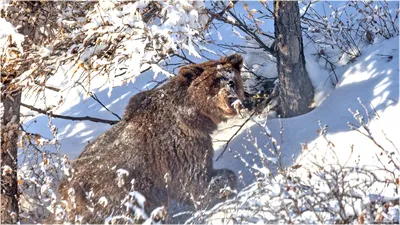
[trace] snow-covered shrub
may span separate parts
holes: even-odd
[[[62,211],[54,207],[59,200],[57,194],[57,186],[63,175],[70,175],[71,171],[70,166],[70,162],[67,156],[60,155],[60,145],[57,139],[57,129],[52,123],[51,117],[49,119],[49,127],[52,137],[43,137],[39,134],[32,134],[25,131],[21,131],[18,144],[19,150],[18,159],[19,163],[18,176],[18,183],[20,195],[20,213],[21,221],[32,223],[39,223],[47,216],[49,211],[62,216]]]
[[[217,223],[230,224],[259,223],[264,224],[287,223],[360,223],[398,223],[400,206],[398,192],[400,170],[399,166],[400,160],[393,152],[399,153],[395,145],[390,149],[385,149],[374,138],[368,124],[370,120],[362,117],[359,111],[353,113],[356,123],[349,123],[351,128],[360,132],[375,146],[383,151],[376,156],[381,165],[368,166],[357,162],[353,164],[348,162],[350,158],[345,162],[340,162],[336,154],[335,144],[326,137],[328,126],[320,124],[319,135],[325,144],[328,154],[320,154],[325,151],[316,147],[311,147],[306,143],[302,144],[303,153],[306,157],[295,160],[293,165],[286,169],[281,163],[281,142],[273,138],[265,124],[258,124],[262,128],[268,144],[261,146],[258,142],[257,138],[248,131],[247,140],[254,146],[255,152],[245,148],[245,155],[253,155],[255,160],[250,161],[238,153],[234,153],[238,159],[245,163],[246,167],[250,169],[257,178],[256,182],[246,187],[234,198],[221,203],[210,209],[196,212],[186,223]],[[281,132],[285,131],[281,123]],[[367,111],[368,118],[372,118]]]
[[[24,74],[19,80],[26,82],[37,78],[36,74],[43,73],[43,64],[47,67],[47,79],[58,72],[68,75],[70,79],[63,82],[62,87],[76,86],[78,83],[84,86],[88,92],[92,90],[91,81],[96,78],[102,80],[103,84],[111,90],[113,86],[118,86],[135,80],[136,76],[145,71],[151,70],[155,73],[155,77],[161,72],[168,76],[173,76],[158,65],[161,62],[184,50],[196,57],[200,57],[195,48],[202,39],[204,27],[208,17],[204,14],[205,6],[203,1],[185,1],[171,0],[159,2],[158,1],[121,1],[79,2],[66,5],[62,3],[55,5],[60,12],[58,20],[59,32],[51,44],[46,46],[47,52],[40,56],[41,60],[33,64],[34,70]]]
[[[361,55],[363,46],[367,44],[372,43],[382,37],[386,39],[399,35],[398,18],[399,12],[397,3],[385,1],[349,1],[337,4],[336,6],[328,2],[320,2],[316,3],[303,1],[304,7],[304,13],[302,17],[302,21],[306,28],[305,35],[311,39],[317,46],[317,52],[322,56],[329,56],[329,52],[336,48],[340,50],[340,55],[335,62],[343,57],[348,58],[346,61],[351,60]],[[323,11],[314,8],[313,6],[323,8]]]
[[[16,31],[15,27],[4,19],[0,17],[0,23],[3,27],[1,32],[0,30],[0,44],[1,70],[2,74],[6,74],[8,72],[12,72],[19,69],[15,66],[19,66],[18,60],[23,52],[22,43],[24,41],[24,37]],[[3,85],[4,80],[2,80]]]

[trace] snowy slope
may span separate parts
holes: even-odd
[[[300,164],[305,170],[316,161],[324,165],[332,163],[345,163],[366,166],[379,164],[376,157],[381,151],[373,142],[356,131],[350,130],[346,122],[352,122],[357,124],[349,109],[353,111],[359,110],[362,115],[367,118],[363,105],[367,108],[372,119],[369,127],[377,141],[386,149],[394,149],[383,134],[382,129],[395,146],[400,146],[400,142],[396,131],[400,109],[398,105],[399,97],[399,37],[388,40],[384,40],[364,48],[361,56],[354,62],[336,69],[339,81],[334,89],[329,83],[329,74],[314,58],[312,49],[306,48],[306,54],[307,68],[314,85],[319,89],[318,107],[304,115],[293,118],[279,119],[260,116],[247,123],[238,135],[234,137],[229,145],[230,151],[225,152],[221,159],[215,162],[215,168],[229,168],[237,172],[241,171],[246,185],[251,184],[255,179],[253,174],[254,168],[262,168],[254,143],[269,157],[268,161],[271,172],[275,174],[273,163],[277,162],[276,155],[271,155],[266,145],[269,140],[264,133],[268,131],[275,139],[282,152],[282,162],[285,167]],[[66,155],[71,159],[76,158],[88,142],[95,139],[100,134],[109,129],[110,125],[85,121],[74,121],[59,119],[52,119],[52,123],[58,128],[57,138],[61,145],[61,153]],[[75,116],[89,116],[113,120],[118,119],[89,97],[84,98],[82,94],[75,91],[67,91],[56,94],[47,89],[47,96],[45,100],[39,98],[38,105],[43,107],[51,105],[56,105],[62,94],[64,103],[53,111],[57,114]],[[136,82],[127,86],[115,87],[110,97],[108,97],[108,89],[101,87],[101,79],[93,84],[98,86],[95,92],[96,96],[112,111],[121,116],[128,99],[141,90],[151,88],[155,85],[152,74],[147,73],[137,78]],[[220,155],[223,148],[224,140],[228,140],[237,129],[237,125],[242,124],[245,120],[238,117],[220,125],[219,130],[214,133],[215,158]],[[28,132],[39,133],[46,138],[51,139],[51,133],[48,126],[49,118],[43,115],[24,118],[24,127]],[[319,135],[317,130],[321,130],[318,121],[323,125],[328,124],[328,132],[325,138],[333,143],[335,147],[328,145],[324,137]],[[32,104],[35,98],[26,95],[23,102]],[[64,77],[60,75],[53,78],[54,85]],[[308,150],[303,151],[301,143],[307,143]],[[24,108],[23,114],[35,114]],[[238,152],[241,156],[242,160],[236,157]],[[161,80],[165,77],[159,76],[156,80]],[[239,189],[244,188],[244,184],[240,184]],[[281,125],[284,130],[280,136]],[[359,104],[359,98],[364,105]],[[243,161],[248,162],[247,167]],[[253,166],[253,170],[248,169]]]
[[[359,45],[362,55],[348,64],[349,57],[337,58],[337,50],[328,45],[325,57],[330,57],[336,66],[337,81],[327,69],[326,63],[315,53],[320,50],[304,35],[306,66],[315,89],[315,109],[307,114],[293,118],[278,119],[273,116],[259,115],[247,122],[229,144],[229,148],[215,164],[216,168],[229,168],[243,175],[238,188],[244,190],[243,196],[257,194],[255,171],[260,172],[264,175],[270,172],[273,176],[267,183],[272,180],[281,182],[275,166],[280,163],[291,171],[308,181],[310,170],[321,172],[317,166],[344,165],[356,168],[371,168],[384,181],[374,190],[366,188],[362,200],[364,205],[370,205],[370,201],[378,196],[385,200],[389,199],[400,200],[399,194],[393,191],[400,182],[400,170],[390,161],[400,162],[400,143],[398,132],[400,108],[398,104],[399,100],[399,37],[386,40],[375,37],[372,44],[361,39]],[[23,129],[32,134],[41,134],[39,139],[32,135],[40,146],[45,138],[51,142],[39,147],[50,152],[58,150],[73,160],[77,158],[87,144],[110,128],[108,124],[85,121],[75,121],[52,118],[21,107]],[[45,84],[49,86],[63,89],[58,92],[47,89],[36,97],[29,90],[24,90],[22,102],[43,109],[52,109],[53,113],[65,116],[82,117],[87,116],[111,120],[119,120],[80,88],[68,88],[77,84],[77,77],[65,76],[72,66],[64,65]],[[121,117],[130,97],[141,91],[150,89],[166,78],[166,74],[157,74],[156,70],[139,75],[134,82],[126,85],[113,87],[112,93],[106,84],[108,77],[94,77],[91,83],[91,89],[100,102],[104,104],[108,109]],[[276,77],[277,73],[273,60],[264,52],[250,49],[244,57],[246,66],[258,65],[254,69],[259,76]],[[54,172],[51,167],[45,168],[47,161],[46,155],[39,151],[27,154],[22,149],[19,155],[20,170],[18,175],[35,173],[34,168],[41,173]],[[215,154],[215,160],[221,154],[227,141],[247,119],[237,117],[220,125],[218,130],[213,134]],[[48,179],[47,174],[39,184],[34,176],[27,175],[25,184],[34,183],[35,188],[40,187],[37,191],[40,201],[47,202],[56,189],[56,179]],[[230,25],[226,24],[209,34],[218,38],[217,44],[242,43],[240,32]],[[0,24],[4,25],[0,33],[0,44],[5,44],[10,33],[19,46],[23,39],[10,24],[0,17]],[[260,202],[250,200],[249,205],[268,202],[270,197],[279,196],[279,185],[285,185],[286,180],[281,183],[273,183],[272,189],[261,195],[252,196],[257,200],[260,196]],[[342,10],[348,2],[327,2],[311,6],[318,12],[325,12],[327,6]],[[238,11],[247,15],[245,8],[256,8],[259,2],[238,2]],[[348,123],[359,125],[353,113],[362,116],[367,128],[350,129]],[[211,53],[221,51],[214,43],[206,46],[210,50],[203,49],[211,59],[217,57]],[[202,62],[206,59],[192,57],[196,53],[193,45],[183,46],[192,55],[190,59],[196,62]],[[273,32],[273,19],[259,25],[266,31]],[[282,155],[278,157],[271,149],[271,141],[275,141]],[[388,8],[395,13],[398,9],[398,3],[390,2]],[[391,208],[398,211],[389,215],[399,217],[399,205],[392,203]],[[302,5],[301,13],[306,12],[308,8],[306,0]],[[297,221],[318,221],[310,216]],[[52,137],[53,125],[57,128],[56,139]],[[191,15],[189,23],[193,26],[195,15]],[[326,124],[327,134],[320,135]],[[45,76],[38,78],[41,83],[45,81]],[[362,206],[355,210],[360,215]],[[169,21],[181,19],[178,15]],[[363,18],[362,14],[350,19]],[[174,28],[174,23],[164,24]],[[264,43],[271,44],[271,40],[266,39]],[[61,167],[56,158],[54,164]],[[342,14],[343,22],[348,15]],[[263,156],[267,163],[262,165]],[[359,179],[355,176],[347,179]],[[137,69],[131,62],[132,69]],[[383,166],[387,171],[380,171]],[[324,191],[331,192],[330,187]],[[319,176],[316,172],[313,179]],[[224,54],[232,53],[224,50]],[[35,159],[35,154],[41,156]],[[0,9],[4,6],[0,2]],[[392,183],[387,185],[386,180]]]
[[[52,113],[66,116],[81,117],[87,116],[111,120],[118,120],[118,118],[109,112],[96,101],[92,98],[87,96],[84,91],[75,88],[57,93],[47,89],[45,93],[46,98],[39,98],[35,106],[39,108],[43,108],[47,106],[56,106],[62,95],[63,103],[56,108]],[[77,157],[89,141],[93,140],[98,136],[110,128],[110,125],[88,121],[75,121],[53,118],[52,122],[58,129],[58,133],[57,138],[61,145],[61,154],[66,154],[71,160]],[[111,111],[122,117],[123,112],[127,103],[132,96],[141,91],[150,89],[156,85],[153,79],[153,74],[148,72],[143,74],[136,79],[135,83],[128,83],[127,85],[114,87],[110,97],[108,94],[108,88],[102,87],[103,81],[101,78],[93,80],[92,85],[96,86],[94,93],[99,100]],[[25,118],[24,122],[24,126],[26,130],[32,133],[38,133],[47,139],[51,139],[51,133],[48,127],[49,120],[48,116],[39,114],[31,111],[25,108],[21,108],[23,114],[29,114],[37,116]],[[59,86],[60,79],[66,79],[61,71],[49,81],[49,85]],[[37,98],[25,93],[25,98],[21,101],[30,105]],[[158,76],[156,80],[160,81],[166,77]]]
[[[283,137],[282,151],[285,156],[283,160],[285,165],[292,165],[292,155],[295,159],[301,156],[301,143],[307,142],[311,146],[318,145],[319,140],[317,132],[319,128],[318,122],[329,125],[328,136],[335,144],[341,158],[347,159],[350,144],[355,144],[355,155],[360,154],[370,163],[372,151],[362,150],[371,147],[369,141],[349,129],[346,122],[355,120],[348,109],[364,111],[357,99],[358,98],[373,112],[369,104],[369,101],[382,119],[373,122],[373,126],[383,126],[387,135],[400,146],[395,137],[395,116],[399,109],[397,105],[399,97],[398,50],[398,37],[391,39],[365,48],[362,56],[355,62],[337,69],[337,73],[342,75],[339,82],[334,90],[328,85],[320,85],[321,89],[328,94],[333,91],[331,95],[325,99],[319,107],[305,115],[281,120],[284,128]],[[59,119],[52,119],[53,124],[58,128],[58,139],[61,144],[61,153],[66,154],[72,159],[77,157],[87,143],[108,129],[110,125],[85,121],[74,121]],[[121,116],[128,99],[140,90],[145,90],[155,85],[150,74],[144,74],[133,84],[114,88],[111,97],[107,96],[108,89],[99,89],[95,94],[110,110]],[[53,113],[72,116],[90,116],[113,120],[118,119],[108,112],[91,98],[84,99],[81,93],[63,93],[65,103]],[[47,125],[49,121],[48,117],[44,115],[39,115],[25,119],[24,124],[29,132],[41,134],[45,137],[50,137],[50,131]],[[328,75],[313,59],[310,53],[306,52],[307,66],[314,84],[319,83],[326,80]],[[232,153],[226,152],[220,160],[216,162],[216,167],[226,167],[237,171],[241,170],[246,171],[244,164],[233,157]],[[245,120],[237,118],[220,126],[223,131],[216,132],[215,140],[227,140],[237,128],[225,129],[235,123],[240,124]],[[243,140],[247,134],[243,128],[241,133],[233,139],[229,146],[234,151],[242,152],[244,143],[252,151],[251,143]],[[270,118],[266,124],[279,143],[280,121],[275,118]],[[263,130],[253,122],[249,122],[245,127],[250,127],[253,135],[257,136],[260,143],[266,142],[265,136],[259,133]],[[46,102],[57,102],[60,98],[49,91]],[[220,155],[220,150],[216,150],[225,142],[215,142],[216,156]],[[31,98],[27,98],[22,102],[32,102]],[[255,118],[262,123],[266,118]],[[387,56],[381,55],[390,55],[394,58],[389,61]],[[246,176],[250,182],[251,176]],[[324,145],[319,147],[325,149]]]
[[[217,224],[252,223],[268,224],[273,223],[362,223],[384,222],[389,223],[398,223],[399,219],[398,190],[398,178],[400,171],[394,164],[399,165],[400,159],[398,132],[399,98],[399,37],[364,48],[363,55],[354,62],[338,69],[339,81],[332,93],[324,100],[320,106],[309,113],[294,118],[282,119],[273,118],[269,119],[260,118],[247,125],[248,129],[243,132],[232,141],[230,147],[235,154],[226,152],[221,160],[216,163],[219,167],[227,167],[242,171],[244,181],[247,186],[237,196],[210,209],[199,212],[188,222]],[[279,158],[275,161],[276,154],[271,154],[266,143],[271,140],[264,133],[265,130],[273,135],[282,152],[282,161],[287,170],[282,174],[275,171],[274,163],[279,162]],[[346,123],[359,124],[353,115],[358,110],[370,133],[363,127],[352,131]],[[318,70],[309,70],[314,84],[320,82],[316,80]],[[215,135],[218,140],[229,137],[225,132]],[[318,135],[324,129],[327,124],[327,135]],[[260,163],[262,157],[267,158],[267,164]],[[255,182],[254,172],[261,173]],[[265,155],[259,154],[257,148],[262,150]],[[308,65],[308,68],[318,68],[314,65]],[[270,171],[274,176],[268,177]],[[311,61],[307,61],[308,64],[315,64]],[[283,126],[283,134],[279,134]],[[232,121],[226,127],[232,126]],[[329,92],[329,88],[323,91]],[[240,161],[246,161],[246,165]]]
[[[362,105],[358,101],[358,97],[373,115],[375,109],[381,119],[371,122],[371,128],[374,134],[381,136],[381,128],[385,131],[386,135],[394,142],[396,146],[400,146],[400,141],[397,137],[396,132],[398,122],[399,108],[398,104],[399,96],[399,62],[398,37],[368,47],[364,49],[363,55],[354,62],[340,68],[336,71],[341,77],[334,91],[324,100],[320,106],[309,113],[293,118],[281,119],[283,127],[282,144],[281,148],[284,156],[283,161],[284,165],[289,166],[293,164],[293,160],[300,160],[313,154],[303,153],[301,143],[308,143],[308,149],[319,149],[321,155],[325,155],[326,149],[326,142],[316,133],[320,128],[317,121],[321,121],[322,125],[328,124],[328,133],[327,138],[335,144],[336,153],[342,161],[347,160],[350,154],[350,146],[354,144],[353,158],[360,156],[362,161],[366,164],[372,164],[376,163],[373,158],[377,150],[373,143],[355,131],[351,131],[346,122],[356,122],[349,110],[354,111],[358,110],[365,115]],[[242,162],[234,158],[234,154],[226,152],[220,161],[216,163],[216,167],[225,167],[233,169],[247,171]],[[243,139],[247,139],[245,130],[233,140],[229,146],[233,150],[244,154],[243,143],[247,146],[251,152],[256,152],[252,144]],[[321,70],[311,58],[306,51],[308,68],[315,68],[308,71],[315,84],[320,80],[326,80],[327,73],[324,77],[319,77]],[[280,143],[280,124],[279,119],[273,118],[268,120],[267,125],[275,139]],[[257,137],[260,146],[264,145],[268,140],[266,136],[260,133],[264,130],[253,122],[248,124],[253,135]],[[229,135],[221,133],[216,136],[217,140],[228,139]],[[253,176],[248,175],[246,181],[251,182]],[[324,90],[329,93],[331,91],[329,87]],[[264,152],[268,154],[267,148],[263,148]],[[233,124],[229,123],[224,126],[229,127]],[[262,124],[265,119],[258,119]],[[218,141],[216,147],[222,146]],[[394,56],[391,60],[386,56]],[[216,150],[217,157],[220,151]],[[243,121],[235,121],[239,124]]]

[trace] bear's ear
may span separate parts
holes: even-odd
[[[229,63],[233,66],[232,67],[240,71],[242,67],[243,63],[243,57],[239,54],[232,54],[234,55],[227,56],[226,59],[227,63]]]
[[[184,77],[190,83],[204,71],[204,69],[195,64],[191,65],[190,65],[182,67],[179,69],[178,76]]]

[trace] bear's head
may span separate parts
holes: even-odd
[[[204,63],[185,66],[179,69],[179,76],[188,86],[187,92],[189,96],[203,115],[207,116],[216,124],[229,118],[237,114],[236,104],[241,104],[237,101],[244,101],[244,96],[243,83],[241,75],[241,70],[243,62],[242,56],[238,54],[234,54],[214,61],[208,61]]]

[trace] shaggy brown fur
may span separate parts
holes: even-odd
[[[201,202],[208,202],[219,194],[219,189],[225,186],[236,187],[236,177],[233,171],[227,170],[213,170],[213,154],[212,141],[210,135],[221,121],[225,121],[236,114],[236,110],[231,106],[231,102],[236,99],[243,100],[243,87],[240,71],[243,60],[240,55],[235,54],[216,61],[210,61],[200,64],[190,65],[180,68],[178,75],[159,88],[139,93],[130,99],[122,120],[87,146],[73,165],[74,173],[73,177],[62,181],[59,188],[60,194],[68,203],[68,220],[73,223],[77,215],[83,216],[82,223],[103,223],[105,218],[111,215],[127,215],[127,208],[122,204],[128,193],[134,190],[139,192],[146,197],[146,211],[148,212],[158,206],[167,205],[170,199],[180,202],[187,202],[191,198]],[[125,169],[129,174],[123,176],[118,185],[117,170]],[[106,197],[108,205],[98,203],[101,197]],[[169,180],[164,178],[168,172]]]

